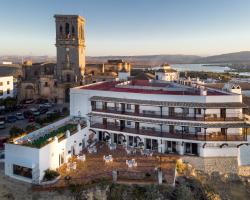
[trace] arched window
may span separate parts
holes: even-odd
[[[75,36],[75,29],[73,25],[72,28],[72,36]]]
[[[67,74],[66,76],[67,82],[71,82],[71,78],[70,74]]]
[[[60,24],[59,31],[61,35],[63,31],[63,28]]]
[[[65,33],[67,37],[69,36],[70,32],[70,28],[69,23],[66,23],[65,26]]]

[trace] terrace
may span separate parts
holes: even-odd
[[[74,134],[79,130],[86,126],[85,120],[78,118],[79,119],[67,117],[43,128],[30,133],[29,134],[13,140],[14,145],[15,144],[27,146],[35,148],[41,148],[55,140],[55,138],[57,138],[59,142],[66,138],[66,137],[70,136]]]
[[[176,162],[179,157],[176,155],[161,155],[156,153],[151,156],[143,156],[139,153],[139,149],[133,154],[127,154],[125,148],[121,145],[117,146],[116,150],[110,150],[108,144],[100,142],[96,144],[97,152],[95,153],[89,153],[86,148],[81,154],[85,156],[86,160],[79,160],[76,156],[71,158],[68,163],[63,164],[58,170],[61,176],[61,177],[55,184],[48,186],[39,187],[40,190],[44,189],[59,188],[63,188],[73,184],[88,184],[100,182],[104,180],[112,181],[112,171],[117,171],[117,183],[157,183],[157,178],[156,169],[160,167],[163,173],[163,179],[164,183],[169,184],[174,184]],[[132,160],[132,159],[136,160],[137,166],[131,168],[126,164],[126,160]],[[107,162],[103,159],[104,155],[112,155],[113,159],[111,162]],[[69,169],[68,166],[73,165],[71,164],[75,164],[74,168]]]

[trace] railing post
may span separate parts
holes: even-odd
[[[245,140],[247,140],[248,130],[248,128],[246,128],[245,135]]]
[[[160,106],[160,115],[162,119],[162,106]]]
[[[204,128],[204,139],[206,142],[206,129],[208,128]]]
[[[228,128],[225,129],[225,134],[226,140],[227,142],[227,130]]]
[[[204,112],[204,121],[207,119],[205,118],[206,116],[206,108],[203,108]]]

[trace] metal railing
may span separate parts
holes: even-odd
[[[179,139],[193,140],[202,141],[244,141],[246,140],[244,136],[239,134],[231,134],[233,133],[228,134],[224,134],[220,132],[212,133],[205,133],[207,134],[202,133],[198,133],[181,131],[169,132],[153,130],[141,129],[131,128],[118,126],[113,123],[103,124],[99,123],[95,123],[90,125],[91,128],[94,128],[108,130],[112,131],[129,133],[156,137],[170,138]]]
[[[225,117],[220,115],[221,114],[196,114],[196,116],[193,114],[180,113],[176,112],[170,113],[155,111],[144,110],[137,112],[133,110],[130,111],[126,110],[116,109],[113,107],[109,107],[106,109],[101,109],[92,107],[92,111],[97,112],[108,113],[115,114],[119,114],[136,116],[154,118],[170,119],[185,120],[189,120],[194,121],[192,120],[199,121],[244,121],[244,114],[238,113],[226,113]]]

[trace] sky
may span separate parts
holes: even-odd
[[[0,0],[0,55],[48,55],[52,56],[56,55],[55,40],[55,27],[54,14],[75,14],[82,15],[86,20],[85,32],[86,34],[86,56],[130,55],[182,54],[203,56],[250,50],[250,0]]]

